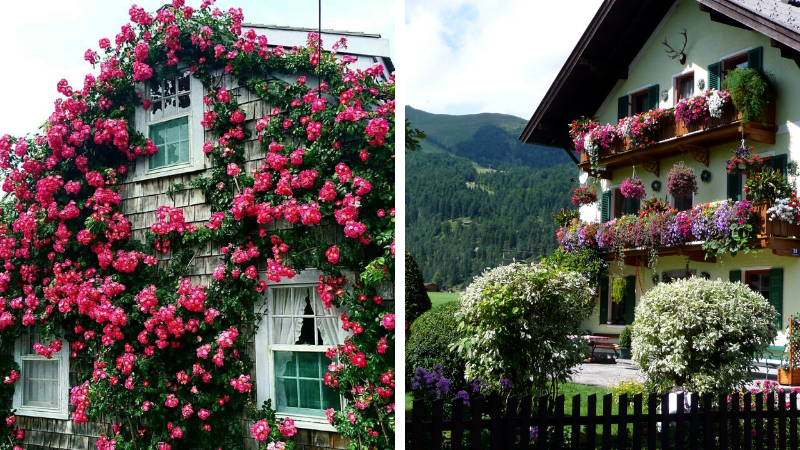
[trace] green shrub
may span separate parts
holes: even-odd
[[[732,392],[744,387],[750,376],[753,355],[764,350],[777,337],[777,312],[766,299],[743,284],[694,277],[690,279],[659,284],[645,294],[636,308],[636,320],[633,326],[632,349],[633,362],[639,365],[650,389],[665,392],[676,386],[692,392]]]
[[[628,324],[621,332],[619,338],[619,347],[626,347],[630,348],[632,340],[632,327]]]
[[[541,262],[544,264],[553,268],[576,271],[587,277],[591,286],[599,286],[601,282],[607,282],[608,270],[608,265],[605,261],[605,254],[592,249],[582,248],[567,252],[561,249],[556,249]]]
[[[418,265],[409,252],[406,252],[405,257],[405,318],[406,322],[409,326],[423,313],[431,309],[431,301],[424,286],[424,280]]]
[[[410,327],[410,335],[406,345],[406,371],[407,379],[411,378],[415,369],[422,366],[429,371],[437,364],[442,365],[442,375],[451,381],[450,393],[454,396],[460,390],[465,390],[466,383],[464,376],[466,363],[464,359],[455,352],[450,349],[451,345],[466,336],[465,331],[458,331],[458,320],[455,315],[459,308],[459,302],[454,301],[445,303],[429,310],[420,316]]]
[[[567,381],[588,354],[585,340],[574,338],[582,333],[583,321],[591,317],[595,302],[595,293],[587,278],[578,272],[556,269],[544,264],[532,265],[515,263],[486,271],[469,286],[461,297],[461,307],[458,313],[467,335],[459,344],[459,351],[467,359],[466,376],[470,379],[482,379],[487,383],[489,392],[508,394],[503,388],[503,379],[511,381],[511,393],[516,395],[547,394],[554,400],[559,384]]]

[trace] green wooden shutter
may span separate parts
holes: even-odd
[[[601,211],[601,222],[604,223],[610,221],[610,205],[611,191],[603,191],[601,194],[600,213]]]
[[[742,184],[741,175],[737,174],[727,174],[727,198],[738,201],[742,200]]]
[[[627,326],[634,322],[635,314],[636,286],[636,276],[626,276],[625,313],[625,320]]]
[[[640,200],[633,198],[628,198],[627,201],[627,214],[630,214],[637,215],[640,208]]]
[[[787,175],[787,163],[788,159],[787,154],[779,154],[781,155],[776,155],[771,158],[770,163],[771,168],[780,170],[784,177]]]
[[[782,316],[783,306],[783,268],[774,268],[769,270],[769,303],[778,311],[778,320],[777,324],[779,329],[783,328]]]
[[[742,280],[742,271],[740,270],[731,270],[729,276],[729,281],[732,282],[741,282]]]
[[[648,88],[647,101],[648,109],[651,110],[657,109],[659,105],[660,93],[658,84],[654,84],[656,85],[652,85]]]
[[[721,63],[719,62],[708,65],[708,89],[720,89],[720,79]]]
[[[628,116],[629,108],[628,110],[629,102],[629,98],[628,95],[618,98],[618,120],[619,120]]]
[[[606,277],[602,282],[601,280],[599,303],[599,325],[606,325],[608,320],[608,310],[609,288],[610,278]]]
[[[758,47],[752,49],[748,51],[748,67],[753,69],[762,70],[763,66],[763,47]]]

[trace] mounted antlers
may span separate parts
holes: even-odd
[[[670,46],[667,42],[667,38],[665,37],[662,44],[666,46],[665,53],[666,51],[670,59],[680,58],[679,59],[680,64],[685,64],[686,60],[686,55],[684,52],[686,45],[688,41],[687,32],[685,28],[680,34],[684,36],[684,41],[682,49],[679,51],[677,51]]]

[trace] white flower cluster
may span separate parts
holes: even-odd
[[[627,117],[622,120],[618,126],[618,131],[621,136],[625,138],[630,138],[631,136],[631,128],[630,124],[631,118]]]
[[[712,90],[707,97],[706,103],[710,117],[719,118],[722,116],[722,109],[724,101],[717,90]]]
[[[589,156],[597,156],[598,145],[592,140],[591,133],[587,133],[584,137],[584,148]]]
[[[678,386],[690,392],[731,392],[743,387],[751,377],[752,357],[754,353],[772,343],[777,335],[778,312],[766,299],[741,282],[713,281],[694,276],[688,280],[678,280],[672,283],[660,283],[641,298],[636,308],[636,319],[633,325],[633,360],[640,368],[646,379],[665,391]]]
[[[795,224],[797,215],[797,208],[790,205],[792,199],[786,198],[779,198],[774,200],[774,206],[770,207],[766,212],[770,221],[777,220],[784,221]]]

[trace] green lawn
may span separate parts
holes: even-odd
[[[460,295],[456,293],[431,292],[428,293],[428,294],[433,306],[437,306],[446,302],[455,301],[459,300]]]

